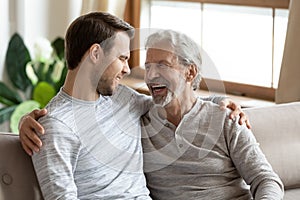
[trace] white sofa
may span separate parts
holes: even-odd
[[[293,200],[300,199],[300,101],[294,103],[282,104],[265,107],[249,108],[244,110],[250,118],[254,133],[263,151],[275,170],[281,178],[285,186],[285,193],[284,200]],[[26,155],[21,146],[17,135],[6,133],[0,133],[0,200],[35,200],[42,199],[41,194],[31,161],[30,157]]]

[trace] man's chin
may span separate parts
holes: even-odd
[[[103,96],[112,96],[115,90],[116,89],[107,89],[103,90],[97,92]]]
[[[171,101],[172,98],[170,97],[166,97],[160,98],[162,97],[158,98],[153,98],[154,103],[158,106],[164,107],[168,105]]]

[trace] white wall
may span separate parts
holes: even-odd
[[[3,69],[6,51],[10,35],[9,30],[10,30],[9,7],[9,0],[1,0],[0,7],[0,28],[1,26],[0,42],[0,80],[4,80],[2,79],[3,75]],[[11,2],[13,2],[12,0]]]
[[[1,0],[0,5],[0,28],[1,26],[0,43],[1,47],[0,52],[0,80],[5,80],[6,76],[4,70],[4,64],[5,56],[10,37],[17,31],[23,38],[27,47],[31,51],[33,44],[38,37],[45,37],[52,41],[54,39],[59,36],[63,37],[70,22],[80,15],[82,0]]]

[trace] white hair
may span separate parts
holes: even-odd
[[[171,46],[171,47],[174,51],[174,53],[178,58],[181,64],[186,65],[194,64],[197,68],[197,74],[194,80],[192,85],[194,90],[195,90],[199,87],[201,79],[201,72],[202,60],[200,50],[201,50],[199,45],[192,39],[186,35],[182,33],[171,30],[162,30],[156,32],[152,34],[147,38],[146,43],[145,45],[146,49],[151,48],[162,48],[160,44],[167,44]]]

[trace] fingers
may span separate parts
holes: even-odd
[[[23,130],[24,131],[20,132],[19,137],[23,148],[26,152],[27,154],[31,156],[34,153],[32,152],[37,152],[39,151],[41,146],[42,146],[42,142],[41,141],[34,130],[30,129],[25,130],[25,132],[23,128]]]
[[[34,110],[30,113],[29,112],[29,116],[36,120],[37,120],[41,117],[47,114],[47,110],[45,109],[39,109],[41,110],[36,109]]]
[[[223,99],[225,100],[220,101],[219,105],[221,110],[225,110],[226,108],[227,107],[228,107],[230,103],[228,99]]]
[[[33,153],[30,148],[28,148],[26,144],[21,142],[23,148],[28,155],[31,156],[33,155]]]
[[[251,129],[251,125],[249,120],[245,113],[242,110],[240,105],[231,100],[227,98],[223,100],[219,103],[220,109],[224,110],[222,109],[228,108],[232,110],[229,116],[230,119],[233,119],[238,116],[240,117],[239,120],[239,124],[241,125],[246,124],[247,128],[250,129]]]
[[[227,99],[222,100],[220,103],[220,109],[223,109],[228,108],[232,110],[229,116],[231,118],[229,119],[233,119],[237,116],[239,116],[242,111],[241,106],[238,104],[234,102],[227,98]]]
[[[30,116],[28,115],[24,117],[20,120],[23,122],[21,122],[19,127],[20,131],[21,132],[25,132],[25,133],[33,131],[36,133],[44,134],[44,130],[43,126],[39,123],[33,118]]]
[[[240,116],[239,123],[241,125],[246,124],[247,128],[250,129],[251,129],[251,126],[250,121],[244,112],[240,111],[242,112],[238,115]]]
[[[28,114],[22,117],[19,124],[19,137],[23,148],[29,156],[33,154],[33,152],[39,152],[41,145],[42,147],[42,143],[40,139],[37,134],[37,133],[44,134],[44,128],[35,120],[37,119],[46,114],[47,114],[47,110],[45,109],[41,109],[43,110],[35,110]]]
[[[230,113],[230,119],[233,119],[238,116],[245,115],[242,111],[241,107],[239,106],[234,105],[236,104],[232,104],[235,106],[230,107],[234,110]]]
[[[21,143],[23,148],[26,152],[26,153],[30,155],[30,156],[33,155],[33,152],[37,152],[40,150],[41,144],[41,140],[40,142],[38,136],[34,134],[35,135],[35,139],[34,140],[33,140],[30,138],[25,134],[22,136],[21,137]],[[40,145],[37,145],[37,143],[40,143]],[[39,142],[37,142],[38,139]],[[35,140],[36,140],[37,141],[33,141]]]
[[[37,120],[41,117],[47,114],[47,110],[45,109],[39,110],[37,109],[28,114],[24,115],[21,119],[19,123],[19,132],[21,133],[28,130],[33,130],[39,133],[44,134],[44,128],[35,120]]]

